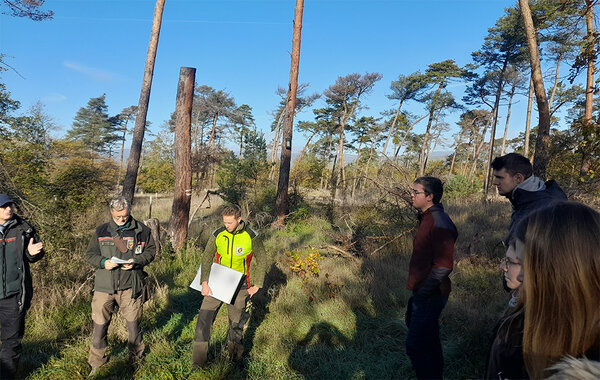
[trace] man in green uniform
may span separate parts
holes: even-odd
[[[117,304],[126,322],[129,336],[128,345],[131,361],[140,360],[145,349],[139,324],[142,312],[145,273],[142,269],[154,259],[156,248],[150,229],[130,215],[130,203],[124,196],[117,196],[110,201],[111,221],[98,227],[87,248],[86,259],[96,270],[94,292],[92,303],[93,337],[88,362],[92,368],[90,377],[95,376],[99,367],[108,362],[105,354],[107,347],[107,331]]]
[[[243,346],[242,342],[243,328],[249,317],[247,306],[249,300],[263,285],[266,266],[264,249],[258,234],[249,227],[247,223],[242,220],[240,207],[236,205],[228,205],[221,212],[223,219],[224,226],[214,231],[205,248],[202,260],[201,274],[202,294],[204,298],[199,311],[193,348],[192,367],[203,366],[206,362],[212,325],[223,302],[211,296],[212,292],[208,284],[208,279],[212,263],[215,262],[243,273],[242,283],[231,304],[227,305],[229,322],[229,327],[227,339],[230,358],[235,361],[239,361],[243,353]]]

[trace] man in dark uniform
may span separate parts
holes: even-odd
[[[22,352],[22,339],[24,335],[26,312],[30,306],[33,293],[32,281],[29,264],[40,260],[44,255],[43,246],[32,227],[25,221],[15,214],[13,200],[4,194],[0,194],[0,267],[2,279],[0,285],[0,337],[2,344],[0,352],[0,379],[13,379],[16,373],[17,366]]]
[[[93,336],[88,362],[92,368],[89,377],[95,376],[99,367],[108,362],[105,354],[107,347],[107,332],[116,303],[126,321],[129,336],[128,343],[131,361],[135,362],[141,359],[145,347],[139,323],[142,313],[145,273],[142,269],[154,259],[156,248],[150,229],[130,215],[130,203],[124,196],[117,196],[110,201],[111,221],[98,227],[87,248],[86,259],[96,270],[94,293],[92,304]]]

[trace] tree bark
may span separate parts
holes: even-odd
[[[357,151],[357,156],[355,164],[355,168],[354,172],[355,172],[351,193],[351,198],[354,199],[355,191],[357,185],[357,181],[359,177],[359,163],[362,145],[362,142],[359,142],[359,145]]]
[[[530,63],[532,71],[532,76],[538,109],[539,116],[538,125],[538,133],[536,141],[535,152],[533,163],[533,171],[535,175],[542,178],[546,178],[546,170],[549,159],[550,131],[550,112],[543,81],[538,47],[534,25],[528,0],[519,0],[519,3],[524,23],[530,57]]]
[[[533,80],[531,76],[530,80],[528,96],[528,101],[526,121],[526,125],[524,145],[524,156],[529,158],[530,133],[531,129],[531,116],[532,112],[533,94]]]
[[[499,155],[503,156],[505,153],[506,144],[507,136],[509,125],[511,113],[512,104],[515,92],[515,86],[513,86],[510,93],[508,106],[506,120],[503,138],[502,145],[501,154]]]
[[[590,134],[589,129],[593,128],[593,103],[594,81],[595,70],[594,27],[593,0],[586,0],[586,16],[587,38],[587,49],[586,53],[587,59],[587,75],[585,109],[584,132],[585,140]],[[582,151],[582,158],[580,170],[580,176],[585,176],[588,172],[591,165],[591,161],[587,153],[587,149],[585,147]]]
[[[155,8],[151,36],[147,54],[144,73],[133,135],[126,173],[124,181],[122,194],[132,203],[134,196],[140,157],[146,126],[146,121],[156,55],[160,32],[163,12],[165,0],[157,0]]]
[[[431,105],[431,109],[429,113],[429,118],[425,134],[422,145],[419,161],[420,166],[419,173],[422,177],[424,174],[426,163],[425,156],[425,152],[431,127],[432,126],[435,109],[434,108],[435,104],[435,100],[441,91],[443,87],[445,82],[443,80],[439,86],[432,100]]]
[[[552,105],[558,86],[560,78],[559,76],[560,72],[560,67],[562,59],[564,53],[560,52],[557,58],[557,63],[555,71],[554,82],[548,104],[549,104],[549,109],[552,109]]]
[[[382,151],[382,160],[386,157],[387,149],[390,140],[396,125],[398,118],[400,114],[404,99],[402,99],[398,107],[391,125],[390,128],[387,138]]]
[[[156,256],[160,256],[162,246],[160,238],[160,223],[158,219],[156,218],[150,218],[150,219],[143,221],[145,225],[150,228],[152,236],[155,242],[156,248]]]
[[[285,112],[286,110],[282,111],[278,120],[277,125],[275,129],[275,135],[274,137],[271,158],[271,169],[269,175],[269,180],[273,180],[275,176],[277,159],[277,154],[279,150],[279,144],[281,140],[281,126]]]
[[[493,159],[493,153],[495,141],[496,128],[498,119],[500,99],[504,85],[504,78],[506,70],[508,63],[508,59],[505,59],[500,73],[500,77],[498,81],[498,86],[496,95],[495,100],[493,112],[493,122],[491,130],[489,148],[488,160],[485,173],[484,186],[484,195],[483,193],[484,200],[487,196],[489,186],[491,174],[491,163]]]
[[[282,148],[276,203],[276,219],[273,223],[273,227],[277,228],[285,225],[285,217],[287,213],[288,205],[288,196],[289,176],[291,160],[293,125],[296,103],[298,83],[301,37],[303,10],[304,0],[296,0],[293,34],[291,63],[288,96],[288,100],[286,104],[286,120],[283,131],[284,145]]]
[[[182,67],[180,70],[180,77],[178,85],[176,108],[175,141],[175,181],[174,198],[172,208],[172,213],[169,224],[169,228],[172,244],[175,250],[178,251],[184,246],[188,231],[189,214],[192,194],[191,181],[191,116],[196,68]]]

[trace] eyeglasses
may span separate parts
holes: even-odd
[[[504,257],[503,262],[502,260],[502,265],[508,268],[508,267],[513,266],[521,266],[521,263],[519,262],[515,262],[511,261],[511,259],[507,257]]]
[[[413,189],[409,192],[412,192],[410,193],[414,195],[423,194],[428,194],[427,192],[423,191],[418,191],[414,189]]]

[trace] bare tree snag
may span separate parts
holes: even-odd
[[[142,85],[141,90],[131,146],[128,163],[123,185],[122,195],[132,202],[133,201],[142,147],[145,131],[147,114],[155,61],[161,26],[163,12],[165,0],[157,0],[155,8],[151,36],[147,54]]]
[[[296,105],[296,98],[298,86],[298,79],[301,39],[303,8],[304,0],[296,0],[293,34],[292,50],[290,74],[285,120],[283,131],[283,140],[284,142],[282,147],[276,203],[276,219],[273,223],[273,227],[280,227],[284,225],[288,206],[288,192],[291,157],[292,138],[293,130],[294,112]]]
[[[175,185],[171,219],[169,223],[169,228],[172,244],[176,251],[180,250],[183,246],[187,237],[189,214],[190,209],[192,192],[191,169],[191,118],[196,68],[182,67],[180,70],[180,76],[178,85],[176,107],[175,140]]]

